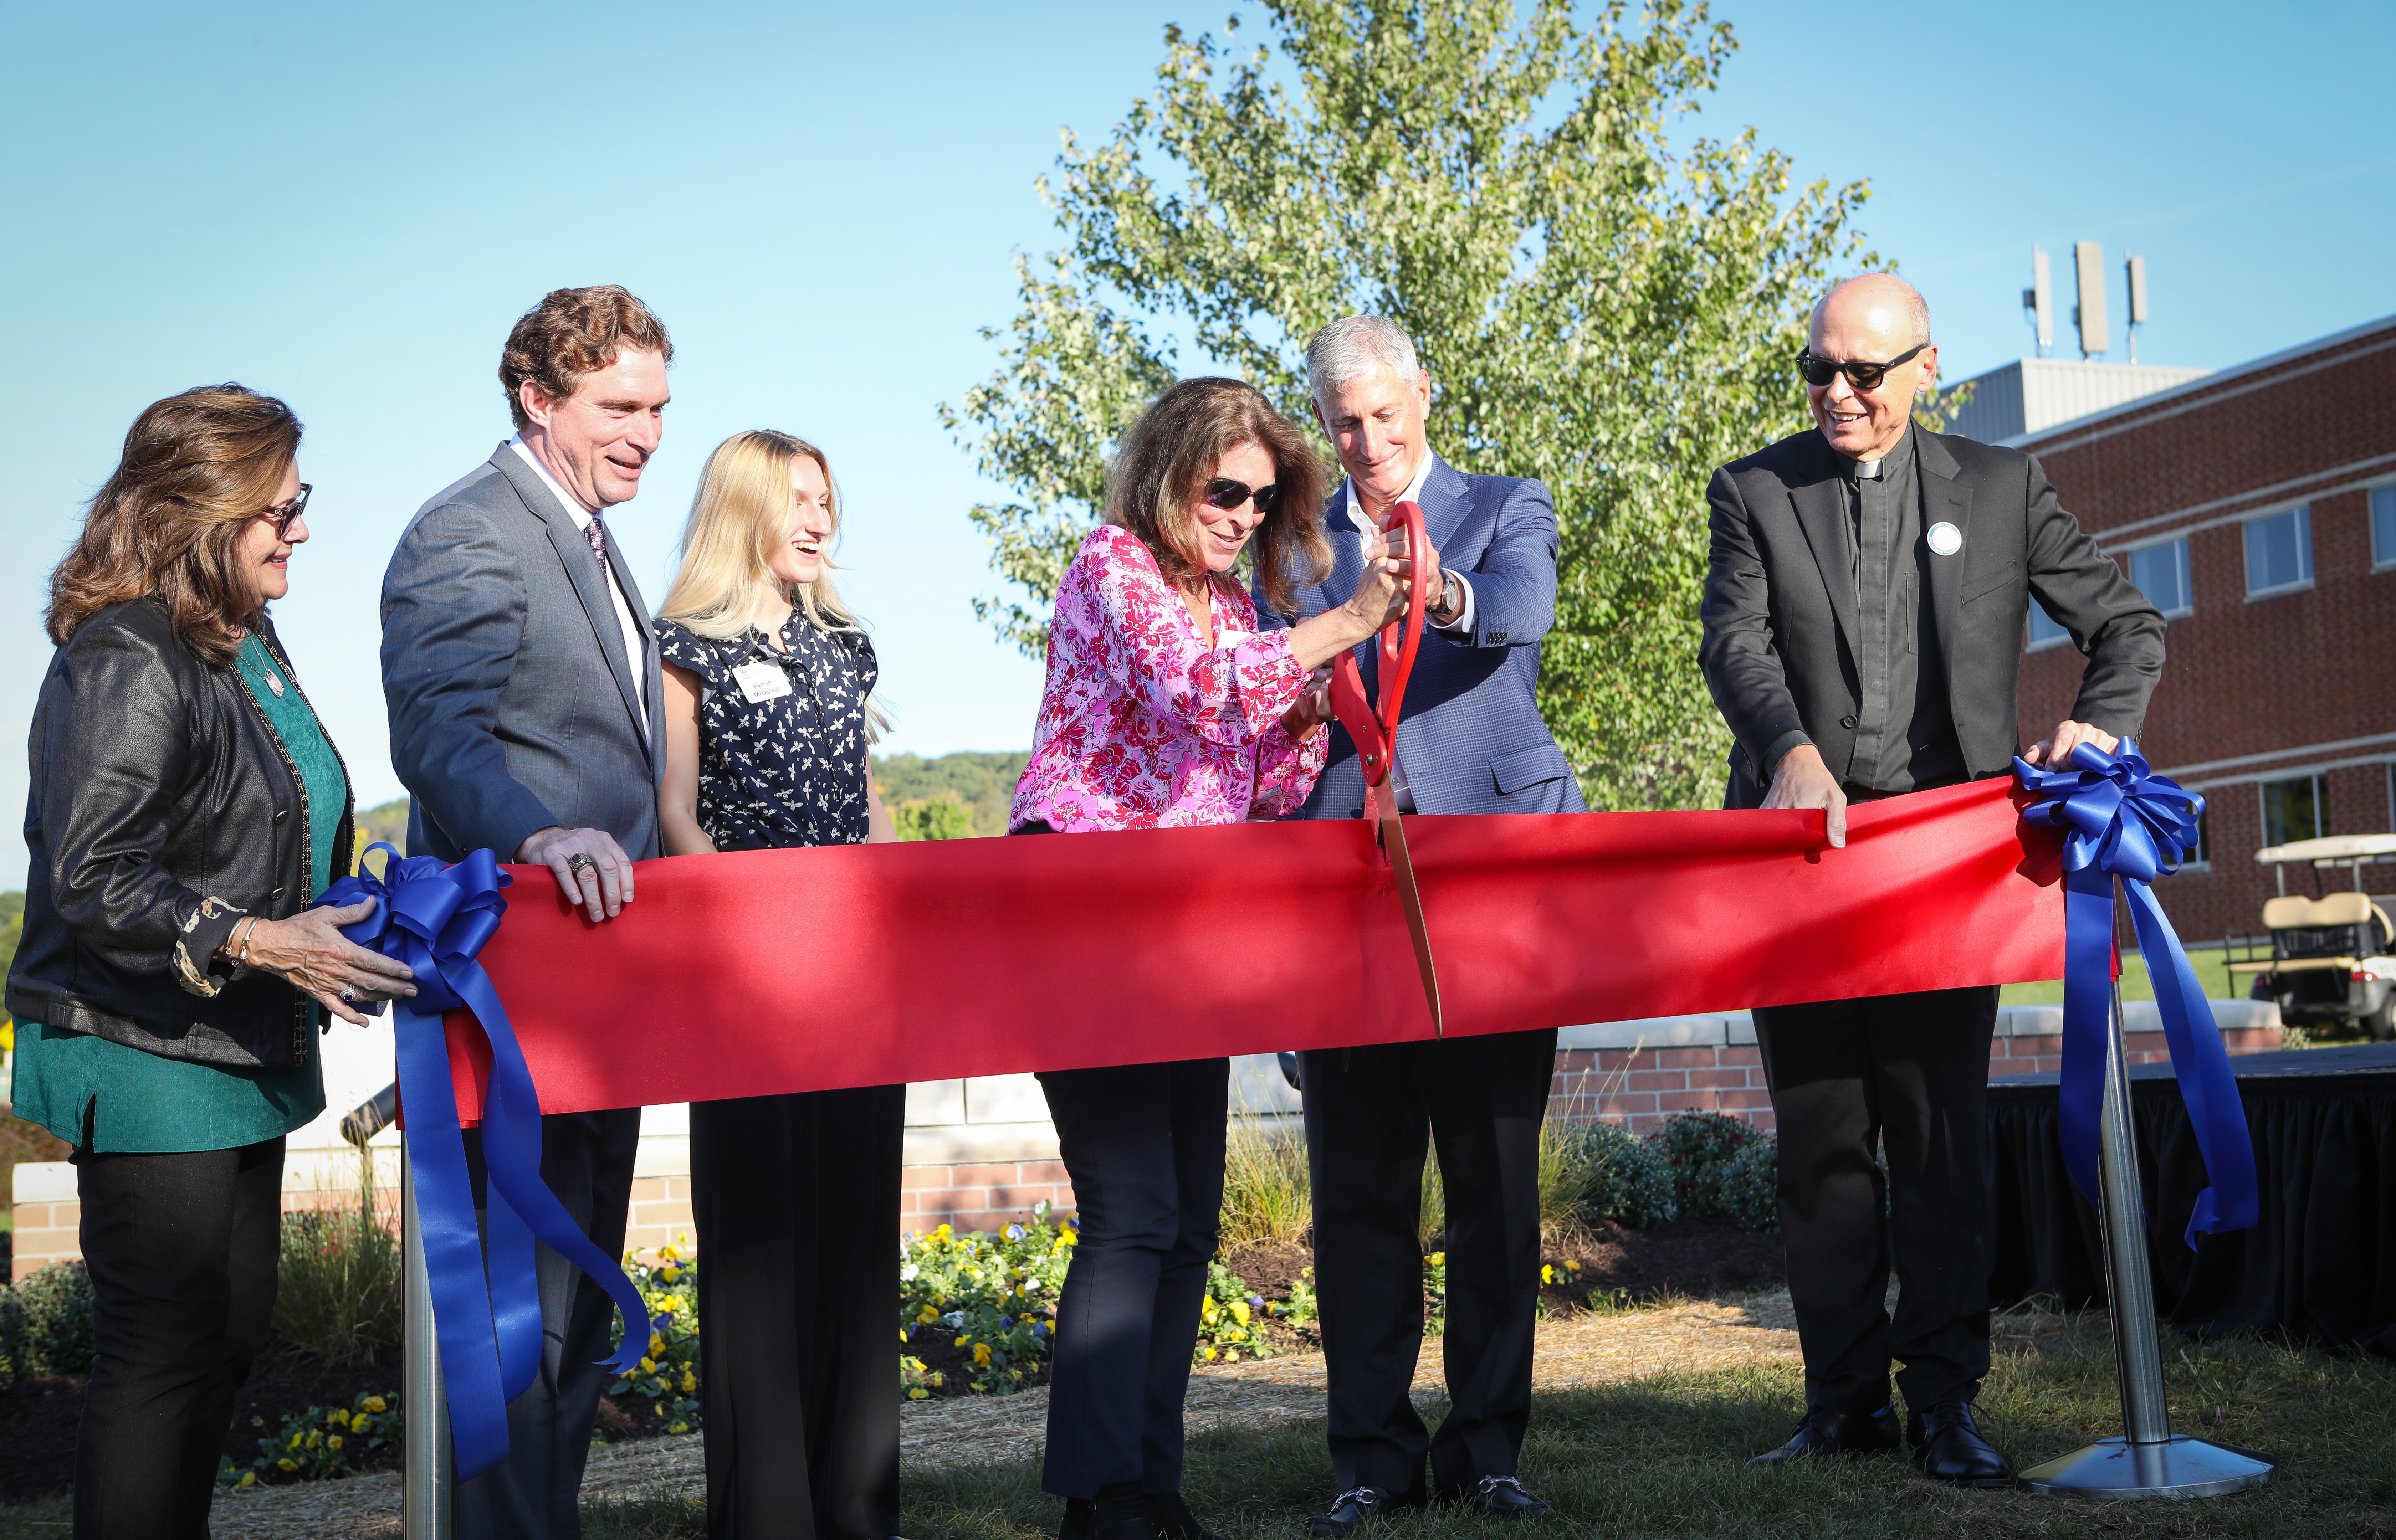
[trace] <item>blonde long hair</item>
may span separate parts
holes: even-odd
[[[705,465],[681,541],[679,568],[659,613],[698,634],[722,640],[740,635],[763,614],[784,604],[794,605],[819,630],[848,632],[862,629],[838,598],[828,548],[818,578],[805,587],[785,586],[770,570],[772,552],[787,539],[793,463],[803,454],[819,466],[832,495],[832,538],[836,541],[841,524],[842,498],[823,451],[794,436],[768,429],[738,432],[714,448]]]

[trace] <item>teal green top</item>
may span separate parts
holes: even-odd
[[[100,1151],[163,1153],[233,1148],[284,1135],[313,1121],[326,1107],[320,1061],[256,1069],[163,1057],[98,1037],[24,1021],[18,1026],[13,1089],[15,1112],[72,1144]],[[246,636],[236,660],[240,673],[300,775],[308,811],[312,894],[328,886],[348,787],[339,760],[308,704],[254,633]],[[308,1006],[313,1025],[320,1007]]]

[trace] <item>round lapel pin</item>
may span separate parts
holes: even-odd
[[[1933,524],[1927,534],[1927,544],[1934,553],[1943,556],[1951,556],[1960,551],[1963,541],[1962,534],[1954,524],[1943,521]]]

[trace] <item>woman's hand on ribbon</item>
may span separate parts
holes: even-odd
[[[2026,763],[2034,766],[2069,766],[2074,749],[2083,742],[2090,743],[2109,755],[2117,753],[2121,739],[2088,724],[2068,720],[2059,724],[2051,737],[2031,746],[2023,757]]]
[[[240,957],[246,949],[246,965],[284,978],[343,1019],[360,1027],[371,1024],[357,1006],[415,996],[414,971],[402,961],[358,945],[342,936],[340,928],[366,919],[375,907],[370,899],[341,907],[310,909],[286,920],[257,919],[241,931],[232,951]]]

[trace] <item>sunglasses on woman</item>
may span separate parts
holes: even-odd
[[[1212,479],[1202,498],[1205,502],[1225,511],[1235,511],[1252,499],[1259,514],[1269,516],[1275,511],[1281,491],[1276,483],[1252,488],[1245,483],[1227,478]]]
[[[291,524],[302,516],[313,489],[311,484],[301,483],[297,496],[288,501],[260,511],[252,516],[273,523],[278,542],[285,538]]]
[[[1796,359],[1801,374],[1807,384],[1817,387],[1827,387],[1838,374],[1844,373],[1857,391],[1870,391],[1880,385],[1887,371],[1911,360],[1929,345],[1926,341],[1886,362],[1836,361],[1817,357],[1803,351]]]

